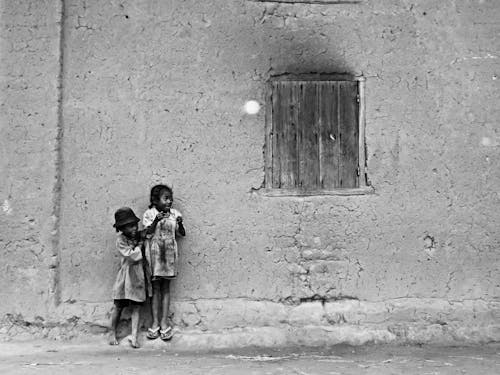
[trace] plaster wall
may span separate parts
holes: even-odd
[[[174,187],[175,206],[184,214],[188,236],[180,241],[181,261],[180,275],[173,285],[174,319],[181,326],[206,330],[258,325],[382,325],[394,336],[408,335],[409,324],[438,325],[493,326],[500,310],[498,189],[500,149],[498,95],[500,7],[495,1],[364,1],[354,4],[316,5],[245,1],[65,1],[61,53],[63,64],[61,117],[57,123],[58,5],[49,2],[55,12],[40,13],[36,23],[50,35],[44,40],[51,48],[29,52],[44,63],[15,63],[22,52],[7,48],[4,78],[21,67],[31,74],[14,82],[32,82],[42,68],[44,102],[37,102],[48,127],[33,142],[28,141],[38,123],[28,121],[30,132],[10,126],[4,139],[2,201],[15,208],[1,212],[1,226],[9,233],[2,245],[32,257],[23,260],[11,254],[6,265],[16,272],[0,276],[13,286],[1,291],[9,298],[24,286],[23,279],[33,284],[25,304],[13,301],[3,310],[38,313],[38,301],[46,301],[49,259],[57,255],[56,282],[60,317],[75,315],[90,321],[105,323],[118,260],[114,251],[113,210],[129,204],[140,216],[147,207],[149,187],[162,181]],[[346,72],[366,77],[366,139],[368,178],[376,193],[362,196],[270,197],[263,195],[265,112],[247,116],[241,108],[249,98],[265,104],[266,82],[272,74],[312,72]],[[59,232],[50,238],[56,244],[37,261],[31,250],[47,243],[43,227],[37,227],[33,243],[23,242],[30,224],[22,208],[34,203],[22,189],[11,188],[15,183],[35,194],[37,218],[50,228],[56,219]],[[4,99],[10,124],[27,124],[19,107],[34,105],[15,88]],[[3,1],[3,8],[16,14],[24,22],[32,17]],[[19,26],[7,42],[30,39]],[[44,152],[32,161],[26,155],[41,148]],[[21,138],[27,151],[16,157]],[[2,27],[10,27],[12,21],[3,18]],[[58,126],[64,131],[62,139],[57,139]],[[22,160],[26,169],[13,168]],[[489,329],[481,333],[494,339]],[[484,311],[476,320],[473,311]]]
[[[0,132],[0,255],[0,316],[9,313],[22,313],[28,316],[45,315],[53,303],[57,270],[56,243],[55,236],[58,206],[56,198],[58,187],[57,171],[59,142],[58,114],[60,57],[60,3],[55,1],[0,1]]]

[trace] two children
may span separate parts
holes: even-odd
[[[135,348],[139,347],[137,338],[138,332],[140,307],[146,299],[146,294],[150,297],[152,284],[152,309],[153,323],[146,334],[149,339],[155,339],[159,337],[163,340],[170,340],[173,335],[172,326],[168,323],[170,299],[170,281],[176,277],[178,272],[178,251],[176,239],[176,235],[186,236],[181,213],[172,208],[173,198],[173,191],[168,185],[156,185],[151,189],[149,209],[144,212],[143,219],[144,230],[138,231],[138,224],[139,220],[130,208],[125,207],[118,210],[115,214],[115,227],[120,233],[117,238],[116,247],[122,257],[120,269],[117,276],[113,290],[114,308],[112,314],[112,333],[110,344],[117,345],[117,327],[120,315],[124,307],[128,306],[132,307],[132,333],[129,339],[131,346]]]

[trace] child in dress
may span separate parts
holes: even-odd
[[[170,340],[173,335],[172,327],[169,323],[170,281],[177,276],[178,268],[177,264],[178,258],[178,251],[176,239],[176,234],[185,236],[185,230],[181,213],[171,207],[173,202],[173,190],[167,185],[156,185],[151,189],[149,209],[143,214],[143,223],[146,232],[145,253],[148,264],[148,273],[151,277],[153,290],[152,307],[153,322],[147,333],[148,339],[155,339],[159,337],[163,340]]]
[[[116,242],[116,247],[120,254],[121,258],[121,265],[119,270],[113,287],[112,296],[114,300],[114,305],[111,319],[111,323],[113,331],[110,338],[109,345],[118,345],[117,333],[117,329],[121,313],[124,307],[132,307],[131,321],[132,329],[131,335],[128,338],[131,346],[134,348],[139,348],[138,339],[139,315],[141,306],[146,299],[146,287],[143,263],[143,258],[141,248],[142,244],[141,235],[138,229],[138,223],[140,220],[129,207],[122,207],[115,212],[115,224],[113,225],[119,233]]]

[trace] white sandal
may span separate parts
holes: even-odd
[[[167,341],[171,339],[172,339],[173,335],[173,330],[171,326],[168,326],[166,329],[162,330],[160,330],[160,337],[163,341]]]

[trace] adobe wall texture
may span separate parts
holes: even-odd
[[[1,81],[0,100],[0,206],[0,286],[0,315],[19,311],[29,316],[46,314],[52,304],[55,289],[56,269],[56,240],[54,236],[57,219],[57,170],[59,141],[58,113],[60,57],[60,29],[59,25],[61,8],[58,1],[1,1],[0,6],[0,77]]]
[[[96,324],[107,324],[111,288],[119,260],[114,252],[113,211],[122,205],[131,205],[139,216],[147,208],[149,187],[162,181],[174,187],[175,206],[184,214],[188,236],[180,242],[181,274],[173,285],[173,318],[179,328],[207,331],[265,327],[282,328],[282,342],[297,337],[328,341],[487,341],[500,339],[499,223],[499,93],[500,5],[494,1],[362,1],[356,4],[316,5],[245,1],[36,1],[2,2],[2,170],[0,223],[4,272],[0,276],[2,298],[1,314],[22,314],[24,319],[63,322],[70,318]],[[346,72],[366,77],[366,137],[368,178],[375,191],[372,195],[280,198],[263,195],[265,111],[252,116],[241,111],[246,100],[255,99],[264,105],[267,79],[274,74],[311,72]],[[310,336],[294,335],[305,327]]]

